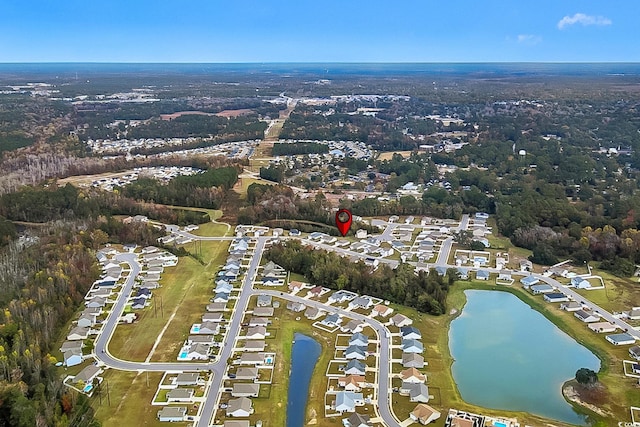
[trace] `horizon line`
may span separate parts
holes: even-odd
[[[206,65],[249,64],[268,64],[272,65],[277,64],[413,64],[417,65],[426,64],[640,64],[640,61],[552,61],[542,60],[540,61],[212,61],[208,62],[204,61],[0,61],[0,65],[35,64],[150,64],[148,65],[159,64],[186,65],[193,64]]]

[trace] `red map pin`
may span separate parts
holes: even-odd
[[[350,211],[346,209],[341,209],[337,211],[335,219],[336,223],[336,226],[343,237],[346,235],[349,230],[352,223],[352,215]]]

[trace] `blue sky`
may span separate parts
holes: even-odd
[[[640,62],[640,0],[459,0],[455,1],[409,0],[364,1],[338,0],[311,1],[307,0],[254,1],[250,0],[155,0],[1,0],[0,5],[0,62],[476,62],[531,61],[573,62],[604,61]]]

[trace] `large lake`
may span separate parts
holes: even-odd
[[[560,330],[543,316],[510,293],[495,291],[469,290],[465,292],[467,302],[460,316],[452,321],[449,336],[450,352],[455,361],[452,366],[453,376],[463,399],[469,403],[488,408],[528,412],[549,418],[579,425],[586,425],[584,416],[577,414],[562,396],[561,387],[566,380],[573,378],[578,368],[585,367],[598,371],[601,363],[594,354]]]
[[[309,394],[309,386],[313,371],[321,352],[321,348],[320,344],[311,338],[302,334],[294,333],[294,343],[292,347],[292,355],[291,372],[289,383],[286,423],[287,427],[304,427],[306,405]]]

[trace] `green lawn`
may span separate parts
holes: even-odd
[[[605,341],[603,335],[593,333],[570,313],[559,310],[556,306],[545,303],[541,297],[532,296],[517,286],[509,287],[490,285],[483,282],[457,282],[447,297],[448,307],[460,311],[466,302],[464,289],[486,289],[510,292],[541,313],[551,321],[601,358],[603,367],[598,375],[610,392],[607,404],[603,406],[615,414],[615,419],[628,420],[628,406],[640,406],[640,396],[634,388],[632,379],[621,379],[621,361],[627,354],[627,348],[616,348]],[[425,348],[425,360],[429,363],[422,371],[428,375],[428,382],[431,394],[438,395],[442,404],[433,403],[437,410],[446,410],[451,407],[488,415],[516,416],[521,423],[532,425],[547,425],[547,421],[539,417],[524,413],[491,410],[465,403],[460,396],[452,376],[450,367],[453,361],[450,355],[448,345],[448,335],[449,323],[456,315],[445,315],[437,317],[418,313],[414,310],[392,304],[396,311],[404,314],[414,319],[414,325],[422,331]],[[401,399],[395,412],[400,419],[405,419],[407,406]],[[440,419],[433,425],[444,426],[444,420]],[[565,426],[565,423],[554,421],[555,426]],[[607,426],[614,421],[606,419]]]

